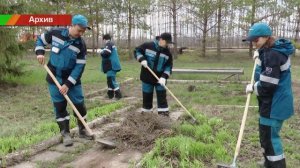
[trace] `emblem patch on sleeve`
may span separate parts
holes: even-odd
[[[272,68],[270,67],[266,67],[266,74],[271,74],[272,72]]]

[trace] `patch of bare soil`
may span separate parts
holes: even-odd
[[[113,167],[124,168],[130,167],[133,163],[137,163],[142,157],[144,153],[152,149],[155,141],[158,137],[169,136],[173,133],[171,129],[173,123],[170,118],[161,116],[154,113],[148,113],[129,112],[120,114],[125,117],[123,118],[119,126],[115,126],[108,130],[103,133],[104,135],[117,144],[117,148],[114,150],[107,149],[102,146],[97,145],[93,148],[87,151],[81,155],[75,160],[69,163],[65,164],[59,167],[72,167],[77,168],[81,167],[90,168],[109,168]],[[105,119],[105,123],[110,123],[113,119],[109,117]]]
[[[66,168],[72,167],[73,168],[126,168],[130,167],[130,163],[134,163],[142,158],[142,153],[136,150],[127,150],[120,153],[116,153],[112,151],[103,150],[99,149],[92,149],[88,151],[87,151],[76,160],[70,163],[61,166],[61,167]]]
[[[140,151],[144,152],[148,151],[153,148],[154,143],[157,138],[169,136],[173,133],[171,128],[172,122],[170,118],[161,116],[153,113],[139,113],[133,112],[135,113],[128,113],[125,118],[122,122],[120,126],[106,132],[105,134],[112,138],[118,142],[117,149],[121,151],[127,149],[137,149]]]

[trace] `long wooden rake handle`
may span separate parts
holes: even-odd
[[[195,122],[196,120],[193,116],[186,108],[177,98],[169,89],[167,86],[164,86],[164,87],[170,94],[177,102],[186,112]],[[151,74],[158,80],[159,80],[158,76],[147,66],[146,65],[146,69],[148,69]]]
[[[75,106],[72,102],[67,94],[65,95],[63,95],[67,101],[71,106],[75,113],[86,129],[90,135],[93,135],[93,132],[92,131],[87,124]],[[54,75],[53,74],[50,70],[46,64],[44,64],[44,67],[48,73],[51,77],[54,82],[55,82],[56,85],[60,90],[61,86]]]
[[[249,93],[248,92],[247,97],[246,103],[243,116],[242,121],[240,128],[238,139],[235,150],[235,152],[233,161],[233,165],[235,165],[238,154],[239,154],[241,142],[242,140],[244,130],[247,117],[248,110],[250,102],[251,97],[251,93]],[[254,62],[254,65],[251,78],[251,83],[253,86],[254,82],[254,77],[256,66],[257,65],[256,62],[257,58]]]

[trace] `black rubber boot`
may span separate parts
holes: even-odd
[[[152,106],[153,100],[153,93],[149,93],[143,92],[143,107],[142,105],[143,109],[148,110],[152,109],[150,110],[152,110],[153,104]],[[141,111],[144,112],[148,112],[146,111]]]
[[[115,98],[119,100],[120,98],[121,100],[122,96],[120,89],[119,89],[115,91]]]
[[[267,160],[265,163],[265,167],[268,168],[286,168],[286,163],[285,159],[283,159],[281,160],[272,162]]]
[[[93,140],[94,139],[93,135],[89,135],[89,134],[82,123],[78,118],[77,120],[79,132],[79,138],[83,138],[89,140]]]
[[[166,97],[166,92],[165,90],[163,91],[156,91],[157,97],[157,99],[158,109],[163,108],[168,108],[168,105]],[[165,110],[167,111],[158,111],[158,114],[164,116],[169,117],[169,111]]]
[[[63,141],[63,145],[66,146],[66,147],[74,145],[73,144],[73,140],[70,135],[69,122],[69,120],[65,120],[63,121],[57,122],[59,126],[61,135],[62,135]]]
[[[108,90],[107,93],[109,99],[112,99],[114,96],[114,91],[112,90]]]

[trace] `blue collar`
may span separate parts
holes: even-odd
[[[67,28],[63,29],[63,31],[61,32],[61,36],[62,35],[66,37],[69,37],[69,32],[68,28]]]
[[[79,42],[81,38],[80,37],[75,39],[70,38],[69,34],[69,30],[70,29],[66,28],[62,30],[64,31],[61,32],[61,35],[64,35],[62,36],[67,37],[68,41],[74,42],[78,43]]]
[[[160,50],[159,44],[157,43],[159,43],[158,40],[154,40],[154,45],[157,50]]]

